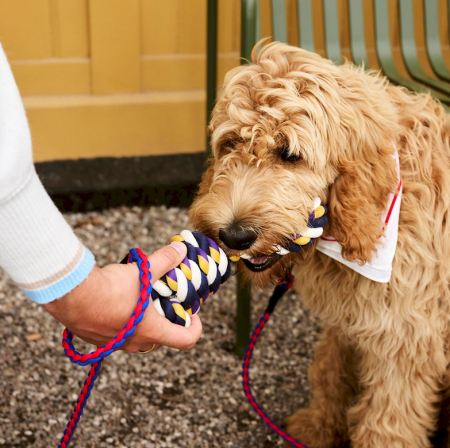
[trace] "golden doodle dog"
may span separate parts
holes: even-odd
[[[240,269],[257,285],[266,285],[293,267],[294,286],[305,305],[320,317],[324,330],[309,374],[313,391],[309,408],[301,409],[287,420],[287,432],[311,448],[338,447],[350,442],[353,448],[414,448],[430,446],[429,438],[436,429],[442,392],[448,385],[450,329],[450,121],[442,106],[428,95],[412,93],[401,87],[390,85],[385,78],[349,64],[337,66],[316,54],[279,43],[273,43],[253,52],[251,64],[235,68],[228,73],[210,124],[214,154],[190,213],[194,227],[215,239],[229,256],[246,254],[248,259],[240,261]],[[315,244],[296,254],[270,255],[273,248],[288,241],[306,227],[316,196],[330,209],[325,233],[342,245],[342,258],[359,266],[370,262],[380,249],[379,243],[384,231],[382,219],[390,195],[399,183],[396,152],[403,184],[397,243],[390,281],[383,283],[371,280],[318,250]]]

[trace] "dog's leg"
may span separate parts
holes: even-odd
[[[316,345],[314,362],[309,371],[309,381],[313,388],[313,394],[309,408],[301,409],[287,419],[287,429],[288,433],[304,444],[311,448],[344,447],[348,439],[346,417],[346,412],[356,393],[357,381],[355,374],[355,356],[353,350],[339,338],[343,337],[329,328],[325,333],[323,339]]]
[[[400,340],[399,335],[387,334],[374,336],[365,347],[370,349],[362,353],[360,369],[361,393],[356,404],[348,411],[348,423],[352,448],[425,448],[430,446],[428,436],[436,429],[440,389],[445,375],[446,362],[442,342],[437,336],[433,336],[429,328],[414,329],[417,335],[426,335],[426,340],[418,339],[409,346],[405,345],[406,338]]]

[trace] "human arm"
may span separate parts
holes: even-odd
[[[31,138],[25,112],[19,92],[4,52],[0,44],[0,265],[18,285],[30,299],[45,306],[59,321],[73,330],[76,335],[95,343],[106,342],[120,330],[131,314],[139,295],[139,283],[137,271],[133,266],[110,265],[104,268],[96,267],[93,255],[79,240],[49,197],[35,171],[33,163]],[[149,341],[181,348],[188,348],[200,337],[201,327],[199,319],[195,317],[191,330],[186,330],[171,324],[158,314],[151,304],[136,333],[124,349],[131,351],[149,348]],[[176,264],[166,263],[167,248],[157,252],[153,255],[152,271],[154,280],[181,262],[182,256],[178,256]],[[171,248],[170,253],[176,252]]]

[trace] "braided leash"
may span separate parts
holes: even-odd
[[[274,310],[275,306],[284,294],[287,291],[292,287],[293,279],[292,275],[288,273],[288,276],[280,280],[271,297],[268,305],[262,317],[256,326],[246,350],[242,366],[242,382],[245,394],[250,404],[264,422],[270,428],[291,445],[297,448],[309,448],[291,436],[275,423],[273,421],[262,408],[256,400],[251,390],[250,383],[250,364],[253,352],[259,337]]]
[[[88,354],[81,354],[76,351],[72,343],[73,335],[67,328],[64,330],[62,343],[65,353],[73,363],[83,366],[91,364],[90,370],[74,409],[73,413],[70,418],[58,448],[66,448],[69,444],[78,424],[96,378],[100,369],[102,360],[123,345],[127,339],[133,335],[137,326],[141,321],[145,311],[148,306],[150,294],[152,289],[151,281],[150,265],[145,254],[139,249],[131,249],[128,258],[128,262],[136,261],[139,268],[141,285],[140,290],[140,296],[136,307],[127,323],[117,336],[116,336],[104,346]]]
[[[211,239],[198,232],[184,231],[173,237],[171,241],[183,241],[187,248],[187,255],[180,265],[155,282],[152,289],[150,266],[146,255],[139,249],[132,249],[122,263],[136,262],[140,272],[140,296],[135,309],[127,323],[119,333],[105,345],[88,354],[82,354],[76,351],[72,343],[74,334],[66,328],[64,331],[62,344],[66,355],[72,362],[82,366],[91,365],[89,372],[58,448],[68,448],[101,367],[102,360],[123,346],[126,340],[134,334],[137,326],[141,321],[148,306],[150,295],[158,312],[172,322],[186,327],[190,326],[190,317],[198,312],[201,304],[205,302],[209,296],[217,292],[221,284],[229,278],[231,270],[230,261],[236,261],[241,257],[232,257],[228,259],[222,249]],[[253,397],[249,384],[249,369],[252,352],[258,337],[281,295],[290,287],[292,281],[282,283],[276,288],[264,315],[254,332],[245,356],[243,368],[244,389],[249,402],[268,425],[282,437],[294,446],[302,448],[307,448],[291,437],[271,421]],[[298,252],[304,247],[310,245],[323,231],[322,227],[326,224],[326,207],[320,204],[320,200],[316,200],[313,212],[309,219],[307,230],[282,246],[277,246],[271,253],[283,255],[289,252]]]

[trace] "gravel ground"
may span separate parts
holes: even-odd
[[[282,441],[265,426],[247,402],[241,387],[241,361],[233,352],[235,329],[235,279],[231,278],[201,309],[204,332],[198,344],[189,353],[163,348],[149,355],[132,355],[117,351],[105,361],[72,443],[79,447],[164,448],[223,447],[283,447]],[[57,446],[88,370],[73,364],[64,356],[60,341],[63,328],[40,308],[29,301],[4,273],[0,273],[0,376],[2,391],[0,395],[0,447],[36,447]],[[290,292],[278,306],[262,336],[253,358],[252,381],[254,394],[275,422],[282,424],[285,417],[307,403],[309,391],[307,372],[319,330],[315,318],[302,308],[299,298]],[[189,227],[186,209],[158,207],[142,208],[122,208],[65,216],[83,242],[93,251],[100,266],[122,259],[130,247],[137,246],[149,253],[169,242],[171,235]],[[266,305],[268,296],[267,292],[254,292],[252,316],[253,324],[258,321]]]

